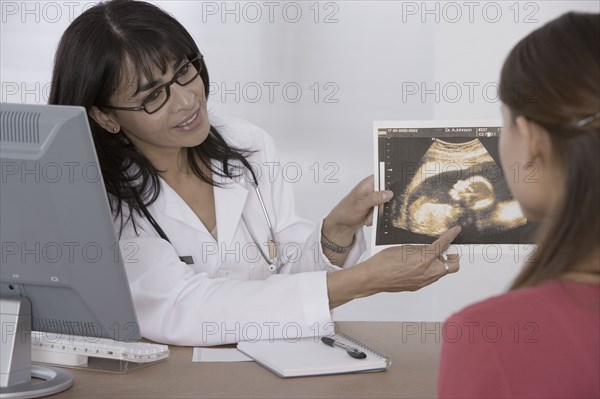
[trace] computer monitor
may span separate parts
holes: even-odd
[[[63,370],[31,365],[31,330],[57,334],[70,334],[114,339],[120,341],[138,341],[140,334],[106,193],[85,110],[81,107],[1,103],[0,108],[0,255],[1,259],[0,278],[2,344],[1,359],[0,397],[31,397],[47,395],[66,389],[72,385],[72,377]],[[31,376],[47,381],[31,384]]]

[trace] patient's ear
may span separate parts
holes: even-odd
[[[111,133],[118,133],[120,130],[120,126],[114,117],[110,114],[106,113],[96,106],[92,106],[88,112],[89,116],[104,129]]]
[[[521,137],[521,142],[525,147],[526,153],[528,158],[528,162],[533,162],[537,164],[537,166],[543,166],[551,162],[552,154],[552,148],[550,135],[544,127],[536,122],[529,119],[523,116],[517,116],[516,121],[517,129],[518,133]]]

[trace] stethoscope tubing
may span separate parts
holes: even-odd
[[[254,189],[259,200],[260,205],[271,235],[275,253],[274,259],[270,259],[270,256],[265,253],[262,248],[252,229],[251,229],[244,216],[242,214],[242,219],[253,241],[256,245],[261,255],[269,265],[269,270],[278,272],[282,265],[281,259],[278,255],[278,250],[272,223],[269,217],[266,206],[259,188],[257,179],[253,171],[251,170],[253,182],[250,182]],[[164,231],[150,213],[140,197],[136,194],[136,200],[142,212],[159,235],[163,239],[172,244],[172,243]],[[193,264],[193,258],[190,256],[181,256],[180,259],[188,264]]]

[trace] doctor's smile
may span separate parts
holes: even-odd
[[[200,107],[199,109],[195,111],[191,117],[187,118],[181,123],[175,126],[175,128],[185,131],[188,131],[193,130],[201,126],[203,122],[203,118],[199,117],[200,111]]]

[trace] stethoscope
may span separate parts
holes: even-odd
[[[259,187],[257,178],[253,170],[249,168],[252,175],[253,181],[249,183],[252,185],[257,196],[265,219],[269,229],[270,235],[270,239],[267,243],[269,254],[265,253],[263,249],[250,226],[242,214],[242,220],[253,241],[261,255],[269,265],[269,270],[277,272],[281,267],[283,262],[279,255],[273,227]],[[163,239],[172,244],[167,235],[150,213],[140,197],[136,194],[136,200],[142,212],[159,235]],[[194,264],[193,256],[179,256],[180,260],[189,265]]]

